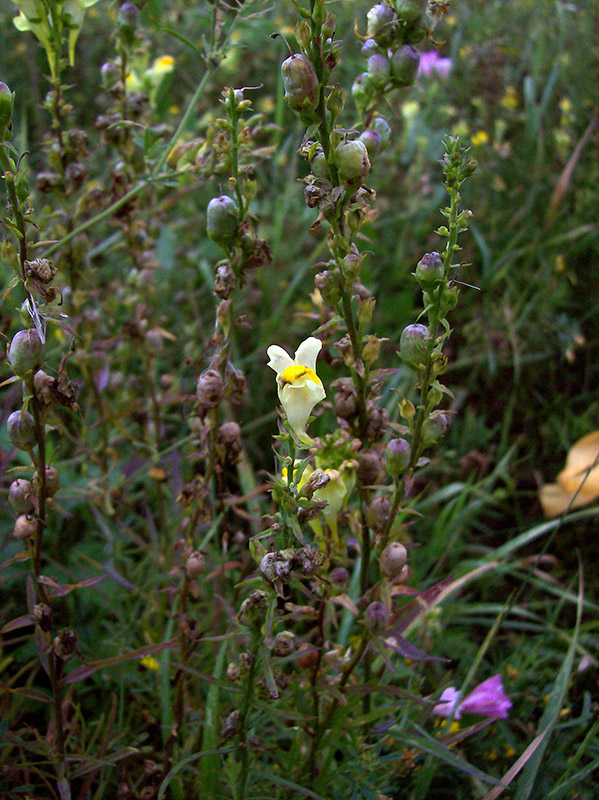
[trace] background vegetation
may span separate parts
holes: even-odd
[[[445,134],[458,134],[479,165],[461,193],[474,218],[461,240],[460,302],[451,313],[445,381],[453,393],[451,427],[416,477],[409,510],[397,522],[411,568],[408,586],[432,603],[408,637],[419,651],[440,660],[418,660],[392,653],[390,670],[379,657],[369,681],[358,679],[348,705],[340,703],[309,776],[297,772],[314,738],[310,662],[259,660],[252,629],[236,616],[249,591],[262,586],[250,540],[278,519],[268,486],[282,468],[273,451],[278,399],[265,348],[276,342],[291,352],[330,318],[329,309],[314,292],[314,275],[328,258],[326,228],[309,232],[318,212],[303,202],[307,163],[297,155],[307,127],[285,104],[280,66],[288,54],[281,32],[296,52],[294,3],[147,1],[127,50],[117,2],[102,0],[87,9],[72,66],[63,67],[63,98],[51,97],[47,56],[33,34],[15,30],[13,3],[0,7],[0,77],[15,93],[12,144],[23,157],[41,256],[54,258],[58,270],[46,351],[47,369],[70,399],[54,400],[45,458],[58,469],[61,487],[50,506],[41,569],[52,597],[52,636],[63,636],[62,710],[66,742],[60,753],[52,682],[42,667],[48,650],[31,624],[11,624],[32,609],[33,584],[7,496],[15,478],[32,479],[31,459],[0,431],[0,464],[4,473],[1,516],[0,793],[4,797],[152,798],[156,797],[497,798],[488,780],[509,777],[505,798],[591,798],[596,795],[598,686],[596,508],[544,522],[537,491],[560,471],[573,441],[598,428],[599,254],[599,159],[599,12],[596,2],[465,1],[452,3],[433,35],[417,45],[452,60],[449,73],[420,74],[412,88],[390,93],[379,107],[393,129],[389,146],[377,156],[367,182],[377,195],[360,233],[360,249],[370,251],[359,280],[377,300],[372,326],[382,341],[377,368],[387,370],[377,403],[399,425],[398,400],[413,395],[414,373],[396,357],[402,330],[422,312],[422,296],[412,274],[423,253],[444,247],[436,231],[446,199],[440,162]],[[207,203],[230,189],[232,157],[222,120],[226,87],[241,88],[251,102],[237,160],[241,174],[255,181],[248,232],[267,243],[239,283],[232,334],[223,346],[215,320],[214,268],[224,251],[205,234]],[[498,672],[512,704],[509,719],[456,721],[440,728],[431,708],[448,685],[469,690]],[[360,48],[370,2],[329,3],[343,47],[333,80],[348,92],[340,124],[361,129],[350,86],[366,64]],[[195,388],[216,353],[225,352],[234,369],[217,423],[238,422],[243,443],[219,433]],[[334,418],[332,381],[348,374],[331,341],[326,341],[317,370],[329,394],[309,433],[324,438]],[[6,257],[0,327],[6,342],[29,322]],[[112,91],[103,64],[127,51],[128,100]],[[312,641],[298,607],[314,602],[305,582],[294,584],[297,636]],[[0,407],[4,420],[21,405],[21,383],[6,383]],[[201,577],[186,571],[189,533],[206,564]],[[346,612],[337,642],[358,646]],[[341,536],[356,543],[351,513],[341,514]],[[333,679],[321,688],[323,704],[340,693]],[[248,672],[257,689],[250,709],[244,706]],[[355,579],[346,590],[352,604],[361,600]],[[13,375],[2,347],[2,380]],[[330,674],[344,674],[339,650]],[[253,651],[256,672],[242,656]],[[230,717],[241,708],[241,730]]]

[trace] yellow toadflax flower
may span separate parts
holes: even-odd
[[[266,352],[269,358],[268,366],[276,372],[278,396],[291,428],[301,442],[309,446],[313,441],[307,434],[305,428],[313,408],[320,401],[324,399],[326,395],[322,382],[315,372],[316,360],[323,343],[315,337],[309,337],[298,346],[294,359],[282,348],[277,345],[271,345]]]
[[[599,431],[595,431],[581,438],[573,445],[568,454],[565,468],[557,477],[557,483],[544,485],[540,490],[539,497],[545,518],[553,518],[559,516],[568,511],[588,504],[599,498]]]

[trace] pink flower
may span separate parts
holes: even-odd
[[[450,58],[444,58],[440,57],[436,50],[422,52],[418,71],[420,76],[429,76],[436,72],[442,79],[446,79],[452,67],[452,62]]]
[[[455,708],[454,719],[460,719],[462,713],[475,714],[490,718],[507,718],[509,709],[513,706],[505,692],[502,683],[501,676],[497,674],[483,682],[478,686],[456,705],[459,693],[454,687],[447,688],[441,696],[439,704],[434,707],[433,714],[448,718]]]

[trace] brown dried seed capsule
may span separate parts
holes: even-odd
[[[9,489],[9,501],[14,511],[20,514],[27,514],[35,508],[33,500],[34,494],[32,485],[29,481],[19,478],[11,483]]]
[[[37,520],[32,516],[28,514],[22,514],[16,519],[13,533],[14,537],[20,540],[28,539],[33,537],[37,530]]]
[[[54,639],[52,647],[56,656],[64,661],[70,659],[76,651],[77,647],[77,635],[72,629],[62,629]]]
[[[55,467],[47,466],[46,469],[46,497],[53,497],[58,490],[60,484],[58,471]],[[39,477],[37,473],[35,473],[33,479],[33,486],[36,491],[39,489]]]
[[[217,267],[214,280],[214,285],[213,290],[215,295],[221,299],[227,300],[234,288],[235,280],[235,276],[232,270],[228,264],[223,264]]]
[[[338,417],[345,420],[352,420],[357,414],[357,392],[352,382],[348,378],[339,382],[337,391],[334,398],[335,412]]]
[[[386,629],[389,622],[390,612],[388,608],[380,601],[373,601],[367,608],[365,612],[364,621],[366,626],[372,633],[379,634],[383,632]]]
[[[224,459],[226,463],[232,464],[236,463],[241,452],[242,448],[241,427],[235,422],[231,421],[225,423],[218,428],[217,433],[217,442],[224,450]]]
[[[307,669],[313,667],[317,664],[319,657],[319,649],[313,645],[306,643],[301,643],[298,649],[298,654],[295,660],[298,666],[303,669]]]
[[[382,574],[389,578],[394,578],[400,574],[407,561],[407,550],[400,542],[391,542],[383,551],[379,560],[379,566]]]
[[[202,409],[210,409],[216,407],[220,402],[224,395],[224,383],[221,374],[216,370],[212,369],[208,369],[201,374],[198,379],[196,389],[196,394],[199,404]]]
[[[52,611],[49,606],[43,603],[34,605],[33,612],[33,616],[37,624],[43,631],[47,632],[52,629],[53,619]]]
[[[391,511],[391,503],[389,499],[385,494],[374,499],[368,508],[366,518],[368,524],[372,530],[378,533],[383,531],[389,518]]]
[[[199,576],[205,570],[205,559],[201,552],[197,551],[193,551],[187,558],[185,564],[185,568],[186,574],[189,579],[193,579]]]
[[[358,463],[357,476],[360,483],[367,486],[371,486],[384,483],[386,475],[386,467],[384,457],[376,450],[372,449],[361,452],[358,456]]]
[[[39,370],[34,376],[34,393],[37,400],[44,405],[49,405],[53,402],[54,396],[53,390],[56,384],[56,380],[42,370]]]
[[[383,437],[389,421],[389,416],[387,410],[370,401],[367,405],[367,423],[368,421],[367,431],[368,437],[373,441],[378,441]]]
[[[273,646],[273,653],[275,656],[284,657],[288,656],[294,652],[295,648],[295,636],[292,631],[285,630],[276,634]]]

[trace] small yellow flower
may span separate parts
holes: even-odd
[[[594,431],[581,438],[573,445],[568,454],[565,468],[557,477],[557,483],[542,486],[539,496],[544,515],[548,518],[553,518],[574,509],[588,504],[599,498],[599,431]]]
[[[489,134],[484,130],[479,130],[472,134],[471,141],[472,145],[476,147],[477,146],[481,146],[489,142]]]
[[[314,337],[310,337],[299,345],[293,358],[282,348],[277,345],[271,345],[267,351],[269,359],[268,365],[276,372],[278,396],[290,426],[301,442],[310,445],[314,442],[307,434],[305,429],[312,410],[317,403],[327,397],[323,385],[315,370],[317,357],[322,347],[322,342]]]
[[[500,103],[503,107],[509,110],[513,110],[517,108],[519,104],[517,90],[511,86],[507,86],[504,95],[501,100]]]
[[[151,655],[147,655],[140,660],[140,664],[147,669],[153,671],[158,671],[160,667],[159,662]]]
[[[174,58],[170,55],[164,55],[155,59],[152,65],[151,71],[156,76],[164,75],[174,70]]]

